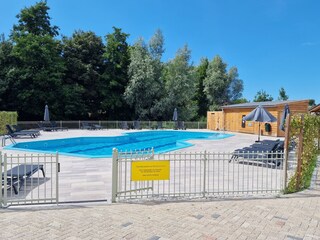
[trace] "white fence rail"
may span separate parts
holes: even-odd
[[[239,154],[231,153],[212,153],[208,152],[196,153],[179,153],[153,154],[153,151],[137,152],[119,152],[114,149],[113,158],[113,185],[112,202],[124,200],[141,199],[182,199],[198,197],[226,197],[274,194],[279,194],[284,188],[283,152],[248,152]],[[169,160],[170,164],[170,176],[169,180],[164,180],[132,181],[131,169],[133,161],[148,161],[161,160],[159,161]]]
[[[2,177],[2,192],[0,196],[0,207],[6,207],[12,205],[34,204],[51,203],[58,203],[59,199],[58,188],[58,177],[59,167],[58,154],[39,154],[9,155],[0,153],[0,160],[1,166],[0,173]]]
[[[79,120],[75,121],[56,121],[57,125],[60,127],[66,127],[70,129],[80,129],[83,122],[94,124],[98,124],[104,128],[105,129],[120,129],[123,121],[114,121],[92,120],[88,121],[84,120]],[[207,122],[192,122],[184,121],[184,126],[188,129],[206,129],[207,127]],[[38,121],[19,121],[18,124],[22,129],[27,129],[38,128]],[[158,128],[158,122],[156,121],[140,121],[140,127],[144,129],[153,129]],[[167,129],[172,129],[174,128],[176,123],[172,121],[162,121],[162,128]],[[128,125],[128,127],[133,127],[134,125],[134,121],[126,121]]]

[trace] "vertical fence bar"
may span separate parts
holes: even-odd
[[[117,194],[118,180],[118,151],[115,147],[113,150],[112,159],[112,203],[115,203],[116,201]]]
[[[3,163],[2,156],[2,152],[0,152],[0,175],[3,176],[2,167]],[[3,196],[1,192],[0,197],[0,209],[2,207],[3,201]],[[6,188],[5,184],[4,186],[4,190]]]
[[[7,178],[7,155],[5,152],[3,161],[4,167],[4,187],[3,202],[3,206],[6,207],[7,207],[7,185],[8,187]],[[10,188],[12,193],[12,187],[13,189],[12,181],[11,184],[10,182],[11,186]]]
[[[204,159],[203,174],[203,197],[207,196],[206,195],[206,165],[207,161],[206,150],[204,152]]]
[[[56,204],[60,203],[59,202],[59,177],[58,175],[60,171],[60,167],[59,158],[58,152],[57,152],[55,157],[56,163]],[[51,169],[51,175],[52,173],[52,167]]]
[[[291,116],[289,113],[286,120],[285,136],[284,151],[283,169],[284,173],[283,190],[285,190],[287,186],[287,172],[288,158],[289,152],[290,134],[290,126]]]

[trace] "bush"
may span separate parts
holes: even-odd
[[[16,124],[17,124],[17,119],[18,115],[17,112],[7,112],[4,111],[0,112],[0,134],[3,135],[7,133],[6,124],[11,124],[9,125]]]
[[[291,126],[290,137],[297,140],[300,132],[301,127],[303,130],[303,149],[301,157],[301,173],[299,185],[297,182],[297,169],[296,171],[289,181],[288,186],[285,192],[290,193],[302,190],[308,188],[310,185],[313,172],[316,166],[318,151],[317,142],[316,140],[320,138],[320,117],[315,115],[305,114],[303,122],[301,116],[302,115],[297,115],[292,118],[290,125]]]

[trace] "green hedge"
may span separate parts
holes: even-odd
[[[320,116],[305,114],[304,117],[304,121],[301,121],[301,115],[297,115],[293,117],[290,123],[291,130],[290,133],[290,138],[298,140],[299,133],[301,128],[303,128],[303,149],[301,158],[302,160],[301,175],[299,187],[297,184],[297,170],[294,174],[289,181],[288,186],[286,190],[287,193],[290,193],[302,190],[308,188],[310,185],[313,172],[316,166],[318,151],[317,140],[320,136],[319,137],[320,131]]]
[[[0,114],[0,134],[3,135],[7,133],[6,124],[11,124],[9,125],[16,124],[17,124],[17,120],[18,116],[17,112],[9,112],[1,111]]]

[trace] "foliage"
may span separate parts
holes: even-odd
[[[20,120],[42,120],[45,104],[49,105],[52,118],[66,120],[95,118],[93,119],[127,120],[140,118],[142,120],[168,120],[172,119],[173,108],[178,107],[180,120],[192,120],[205,117],[209,106],[215,109],[224,104],[242,101],[243,81],[239,79],[237,67],[232,67],[227,72],[227,64],[223,62],[222,57],[217,56],[210,62],[206,59],[201,60],[200,66],[195,67],[190,64],[190,50],[186,47],[180,49],[172,61],[162,62],[162,56],[165,50],[164,45],[164,36],[159,28],[146,45],[142,40],[131,46],[126,42],[130,34],[125,33],[119,28],[114,27],[112,33],[105,35],[106,43],[92,31],[75,31],[71,37],[65,36],[58,39],[59,28],[51,23],[47,1],[42,1],[27,8],[23,8],[17,16],[17,23],[13,27],[9,39],[5,40],[4,35],[0,36],[0,108],[7,111],[18,111]]]
[[[47,6],[47,2],[38,2],[33,6],[26,8],[22,9],[20,13],[17,16],[19,25],[14,25],[13,30],[13,35],[17,35],[18,38],[20,34],[26,34],[31,33],[38,36],[43,36],[48,35],[52,37],[57,36],[59,28],[56,26],[51,26],[50,19],[48,12],[50,8]]]
[[[131,51],[131,61],[128,72],[130,79],[125,91],[125,98],[127,102],[130,106],[134,108],[135,118],[138,119],[146,119],[148,120],[152,118],[151,112],[153,107],[154,99],[156,98],[158,91],[161,91],[160,86],[155,80],[155,71],[154,67],[152,63],[153,60],[144,41],[141,39],[135,43]]]
[[[58,34],[57,27],[50,25],[50,18],[48,15],[49,8],[45,2],[40,2],[29,8],[24,8],[18,16],[19,20],[19,24],[14,26],[11,36],[11,40],[13,44],[11,55],[13,59],[6,77],[6,80],[10,90],[6,93],[7,101],[11,104],[5,109],[18,110],[20,119],[33,120],[39,120],[39,116],[43,116],[43,110],[46,103],[50,106],[54,116],[61,117],[61,102],[57,96],[62,96],[61,88],[64,65],[61,56],[61,46],[59,41],[52,38]]]
[[[196,102],[192,99],[194,99],[195,90],[195,74],[193,68],[189,63],[191,55],[191,51],[189,49],[187,45],[177,51],[175,58],[167,63],[164,71],[165,87],[167,94],[166,98],[163,100],[165,108],[166,114],[165,114],[167,119],[172,119],[174,108],[177,108],[178,112],[178,120],[188,120],[193,119],[196,115],[197,109]]]
[[[282,86],[279,91],[279,95],[278,100],[283,101],[285,101],[289,99],[289,97],[286,93],[286,92]]]
[[[310,99],[309,102],[309,106],[312,107],[316,105],[316,104],[314,99]]]
[[[235,103],[237,100],[242,98],[243,86],[243,80],[239,79],[239,76],[237,67],[231,67],[228,73],[229,82],[228,91],[228,102],[231,103]]]
[[[303,122],[301,119],[301,115],[295,115],[292,119],[290,125],[291,129],[290,133],[290,137],[298,141],[299,132],[302,127],[303,131],[303,150],[301,159],[302,161],[301,174],[301,178],[300,183],[301,184],[297,185],[297,172],[293,175],[289,181],[288,186],[285,192],[289,193],[301,190],[309,187],[313,171],[316,165],[318,151],[317,146],[316,139],[320,138],[320,117],[315,115],[305,114]]]
[[[90,115],[94,118],[97,118],[100,109],[101,95],[100,91],[108,86],[102,84],[101,80],[101,76],[104,69],[104,61],[103,56],[104,50],[104,46],[101,38],[97,36],[92,32],[77,31],[73,33],[71,38],[63,37],[63,58],[66,65],[65,75],[63,80],[65,99],[66,103],[64,107],[65,118],[70,119],[78,118],[85,119]]]
[[[245,98],[240,98],[238,99],[234,101],[233,100],[233,104],[237,104],[246,103],[250,102]]]
[[[130,62],[130,57],[129,44],[127,43],[127,39],[130,35],[125,33],[119,28],[113,27],[114,32],[106,35],[106,45],[104,49],[105,70],[102,77],[102,81],[109,87],[101,89],[102,93],[102,100],[101,107],[102,111],[106,113],[109,118],[118,119],[131,119],[132,113],[131,109],[124,99],[124,95],[125,89],[128,84],[129,80],[128,74],[128,70]]]
[[[259,91],[258,91],[254,98],[253,102],[258,102],[273,101],[273,97],[270,95],[265,92],[267,91],[261,90]]]
[[[208,59],[206,58],[202,58],[200,63],[198,67],[196,69],[196,89],[195,100],[197,104],[198,108],[198,117],[202,118],[205,117],[206,117],[208,109],[208,101],[206,96],[204,92],[204,80],[207,76],[207,71],[209,63]]]
[[[8,124],[10,125],[17,124],[17,119],[18,117],[17,112],[9,112],[1,111],[0,114],[0,134],[5,134],[7,133],[6,126]]]
[[[229,72],[227,72],[227,65],[218,54],[209,64],[207,71],[207,75],[204,81],[204,91],[207,97],[210,106],[210,110],[219,110],[220,106],[229,104],[234,102],[238,99],[242,97],[243,85],[243,81],[239,77],[237,68],[235,67],[230,68]]]

